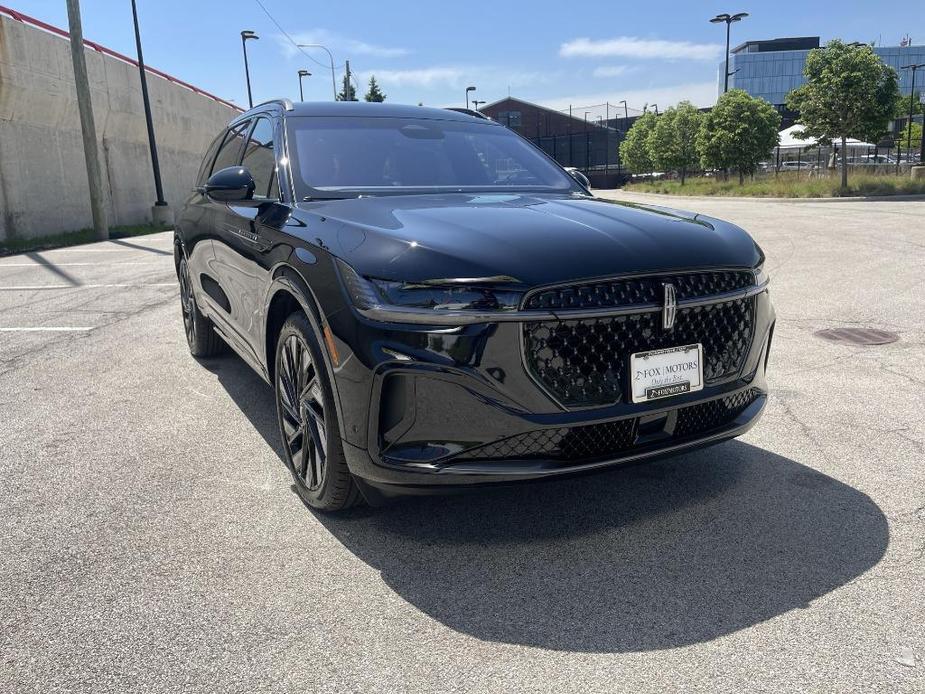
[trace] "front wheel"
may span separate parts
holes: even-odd
[[[322,349],[305,315],[300,312],[291,315],[284,324],[278,337],[275,360],[275,386],[279,428],[287,463],[300,496],[311,507],[325,511],[337,511],[356,504],[360,494],[344,458],[332,388],[322,358]]]

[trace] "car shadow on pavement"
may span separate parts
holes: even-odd
[[[737,440],[689,454],[592,475],[442,497],[409,498],[382,509],[359,508],[337,515],[314,515],[353,554],[380,572],[383,581],[405,600],[450,628],[486,640],[579,652],[624,652],[670,648],[708,641],[800,608],[860,576],[879,562],[888,545],[888,522],[878,506],[860,491],[794,461]],[[224,365],[216,371],[226,388],[264,438],[279,452],[271,390],[255,376],[244,376],[247,366]]]

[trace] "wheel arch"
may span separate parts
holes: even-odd
[[[327,347],[324,334],[325,322],[319,303],[313,291],[295,269],[287,265],[282,265],[273,270],[273,277],[267,295],[264,325],[264,360],[269,381],[275,389],[275,358],[277,342],[280,331],[287,318],[294,312],[300,311],[305,314],[319,344],[329,382],[333,393],[341,438],[345,437],[344,424],[340,399],[331,356]]]

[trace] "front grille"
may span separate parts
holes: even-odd
[[[630,354],[650,350],[699,343],[703,344],[704,378],[707,385],[734,376],[739,372],[751,344],[754,320],[754,297],[749,297],[720,303],[679,309],[673,330],[662,330],[660,311],[584,319],[529,322],[523,325],[525,358],[528,371],[556,400],[566,407],[605,405],[619,402],[624,398]]]
[[[466,451],[453,460],[527,460],[532,459],[576,463],[605,459],[631,450],[637,441],[638,418],[631,418],[606,423],[529,431]],[[668,445],[675,439],[708,433],[730,423],[757,399],[760,392],[756,389],[749,389],[716,400],[679,408],[671,438],[661,439]]]
[[[679,410],[674,432],[675,436],[685,436],[709,430],[721,426],[741,413],[756,399],[758,393],[754,388],[719,399],[686,407]]]
[[[566,310],[608,308],[615,308],[645,304],[661,304],[663,296],[663,284],[669,283],[675,286],[677,300],[707,297],[744,289],[754,285],[755,281],[753,273],[749,271],[715,271],[623,279],[614,279],[552,288],[529,295],[524,309]]]
[[[523,459],[538,458],[571,461],[601,457],[630,447],[635,440],[636,422],[635,418],[601,424],[538,430],[523,433],[466,452],[460,457],[465,458],[492,459]]]

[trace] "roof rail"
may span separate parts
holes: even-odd
[[[265,101],[254,106],[257,107],[269,104],[278,104],[282,106],[286,111],[290,111],[294,110],[293,102],[287,98],[278,98]]]

